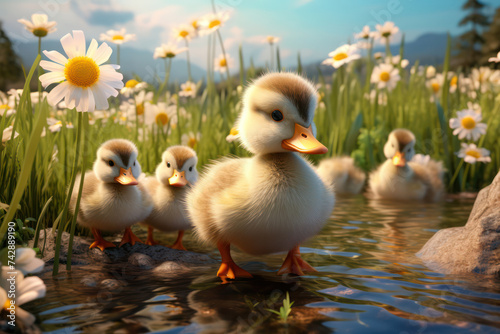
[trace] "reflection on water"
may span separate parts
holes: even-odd
[[[361,197],[339,199],[332,219],[318,236],[301,246],[303,257],[319,271],[304,277],[277,277],[276,273],[284,258],[284,254],[264,257],[251,257],[235,250],[234,258],[242,267],[255,275],[253,279],[244,279],[223,285],[215,276],[217,265],[181,276],[171,277],[158,276],[121,264],[103,267],[81,267],[53,279],[48,272],[43,276],[48,288],[47,297],[32,303],[27,309],[38,316],[38,326],[44,332],[116,332],[131,333],[152,332],[191,333],[223,333],[248,331],[272,333],[290,333],[305,332],[326,333],[337,331],[355,333],[424,332],[463,333],[468,332],[491,333],[500,331],[500,280],[477,277],[463,277],[442,275],[427,268],[414,255],[438,229],[465,225],[474,200],[457,200],[443,204],[393,203],[367,200]],[[294,304],[288,325],[280,323],[268,309],[278,310],[287,291]],[[119,284],[93,286],[82,282],[95,275],[117,279]],[[187,236],[185,244],[188,249],[207,253],[218,259],[217,250],[204,248]],[[166,236],[161,241],[165,244],[170,244],[174,236]]]

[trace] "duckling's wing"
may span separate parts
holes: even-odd
[[[85,177],[82,192],[79,209],[79,216],[83,216],[83,208],[89,200],[89,199],[93,197],[97,191],[99,182],[101,182],[95,175],[93,171],[85,172]],[[80,186],[81,174],[78,174],[75,180],[75,184],[73,190],[70,202],[70,211],[75,214],[76,203],[79,191]]]
[[[202,177],[190,190],[186,198],[186,202],[189,215],[194,226],[194,232],[202,241],[216,243],[219,239],[219,228],[216,223],[215,214],[216,205],[232,191],[229,189],[237,189],[238,181],[242,179],[244,167],[248,159],[225,159],[212,165]]]

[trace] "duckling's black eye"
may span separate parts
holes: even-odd
[[[110,167],[114,166],[114,162],[111,160],[108,161],[109,166],[112,166]]]
[[[193,169],[192,165],[190,168],[189,166],[189,168],[190,173]]]
[[[170,168],[171,166],[170,162],[167,162],[167,167]]]
[[[274,121],[278,122],[282,121],[284,117],[283,116],[282,112],[278,110],[274,110],[271,115]]]
[[[136,161],[134,161],[133,166],[136,166]]]

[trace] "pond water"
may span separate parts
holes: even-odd
[[[26,309],[37,315],[37,326],[44,332],[140,333],[145,332],[180,333],[225,333],[236,332],[289,333],[309,332],[314,333],[344,332],[355,333],[491,333],[500,331],[500,280],[474,276],[462,277],[438,274],[428,268],[414,255],[438,229],[465,225],[473,203],[472,199],[450,200],[443,204],[408,204],[375,202],[359,197],[338,199],[332,218],[318,236],[302,245],[303,257],[319,271],[303,277],[280,277],[275,275],[284,258],[284,254],[261,257],[252,257],[233,250],[235,261],[254,275],[254,279],[241,279],[224,285],[215,276],[218,265],[198,270],[188,275],[169,277],[152,276],[151,272],[134,270],[121,266],[76,268],[53,279],[50,272],[42,276],[47,286],[47,297],[27,305]],[[103,272],[123,281],[124,285],[113,290],[85,287],[81,282],[87,275]],[[287,324],[282,323],[268,309],[278,310],[287,291],[294,304]],[[188,249],[206,253],[219,260],[218,250],[200,246],[188,234],[185,245]],[[169,245],[175,236],[157,234],[158,239]]]

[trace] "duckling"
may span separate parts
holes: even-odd
[[[187,195],[187,208],[194,226],[194,232],[200,239],[217,245],[223,261],[216,275],[222,278],[253,277],[250,273],[235,264],[230,253],[231,243],[248,254],[258,255],[289,251],[278,274],[292,273],[302,276],[304,271],[316,271],[300,255],[299,244],[318,233],[330,216],[335,202],[333,190],[325,185],[314,170],[313,166],[298,153],[322,154],[328,151],[315,137],[316,130],[313,119],[317,101],[315,87],[299,75],[288,73],[267,73],[248,86],[243,99],[243,109],[237,122],[240,139],[244,147],[255,155],[250,158],[225,158],[212,165]]]
[[[187,146],[172,146],[165,151],[162,155],[162,160],[156,169],[156,176],[145,178],[145,186],[153,199],[153,209],[151,213],[143,222],[148,225],[148,236],[146,244],[151,245],[157,244],[153,237],[153,228],[166,232],[175,231],[179,231],[177,239],[171,247],[172,249],[186,250],[182,244],[182,240],[185,230],[192,228],[184,203],[187,190],[191,185],[195,184],[198,178],[198,173],[196,167],[198,159],[195,151]]]
[[[137,182],[137,178],[141,173],[141,166],[137,160],[138,150],[132,142],[122,139],[112,139],[102,144],[97,152],[97,158],[93,166],[93,170],[86,173],[85,176],[80,204],[77,218],[77,222],[82,226],[90,228],[95,240],[89,248],[97,247],[102,250],[116,245],[103,239],[100,231],[116,231],[125,230],[120,246],[127,243],[143,242],[131,232],[130,226],[146,218],[152,210],[152,204],[151,199],[145,187]],[[76,186],[72,194],[70,209],[74,214],[81,176],[79,175],[75,182]]]
[[[359,168],[355,166],[354,161],[351,157],[345,156],[343,157],[334,157],[321,160],[317,168],[317,172],[321,179],[328,184],[334,187],[334,190],[337,195],[354,195],[360,193],[364,185],[366,178],[365,173]]]
[[[442,163],[433,160],[427,159],[421,162],[411,162],[415,152],[414,148],[416,140],[414,134],[410,131],[406,129],[396,129],[390,133],[388,140],[384,147],[384,153],[387,159],[378,169],[371,173],[369,183],[370,191],[374,198],[382,198],[396,200],[423,200],[433,202],[442,199],[444,192]]]

